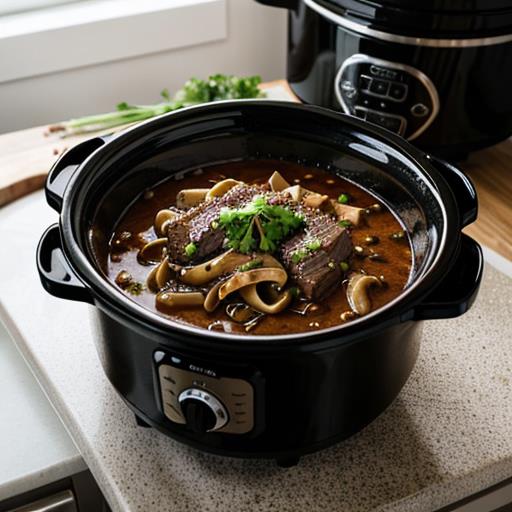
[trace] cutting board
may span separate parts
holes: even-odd
[[[512,260],[512,181],[510,177],[512,157],[512,139],[498,145],[471,155],[468,161],[460,165],[474,182],[478,192],[480,203],[480,213],[477,222],[467,228],[466,232],[482,243],[488,246],[505,257]],[[93,136],[85,135],[61,138],[58,133],[48,133],[48,125],[0,135],[0,206],[7,204],[38,189],[42,188],[48,171],[60,154],[75,145]],[[267,98],[292,101],[299,101],[284,80],[262,84],[262,89],[267,91]]]
[[[48,171],[59,156],[68,149],[96,135],[120,131],[126,127],[119,127],[107,131],[62,138],[59,132],[50,132],[49,126],[42,126],[0,135],[0,207],[43,187]],[[292,101],[298,101],[285,81],[263,83],[261,87],[267,94],[267,98]]]

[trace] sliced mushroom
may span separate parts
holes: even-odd
[[[198,188],[196,189],[186,189],[182,190],[177,194],[176,205],[179,208],[189,208],[197,205],[204,201],[210,189],[206,188]]]
[[[283,268],[282,264],[275,258],[269,254],[267,253],[259,254],[259,253],[254,257],[262,260],[262,267],[275,268]]]
[[[199,306],[203,305],[205,298],[201,292],[182,292],[162,291],[156,295],[156,302],[157,306],[162,306],[166,308]]]
[[[366,214],[365,209],[352,206],[344,204],[341,204],[334,200],[331,200],[331,203],[339,220],[347,220],[351,222],[354,226],[358,226],[365,220]]]
[[[286,271],[281,268],[260,268],[242,272],[238,272],[224,282],[219,291],[219,298],[222,300],[231,293],[238,291],[247,286],[269,281],[277,283],[281,288],[286,282],[288,277]]]
[[[141,264],[146,265],[158,263],[163,259],[168,242],[168,238],[159,238],[149,242],[141,248],[137,256],[137,259]]]
[[[155,276],[158,269],[161,264],[159,265],[154,266],[147,276],[146,281],[146,285],[148,289],[152,292],[157,293],[160,289],[156,282]]]
[[[375,276],[362,274],[352,274],[349,279],[347,289],[347,300],[352,310],[360,316],[368,314],[371,310],[371,302],[368,291],[371,286],[382,286],[381,280]]]
[[[324,197],[316,192],[303,187],[297,183],[296,185],[290,186],[282,190],[287,193],[291,196],[293,200],[299,202],[306,196],[315,196]]]
[[[295,186],[290,186],[285,189],[283,189],[283,192],[287,192],[292,198],[295,202],[300,202],[302,198],[304,193],[304,189],[299,185],[293,185]]]
[[[218,294],[220,286],[223,284],[223,281],[220,281],[214,285],[208,292],[204,301],[203,305],[205,310],[209,313],[213,312],[217,308],[220,303],[219,295]]]
[[[228,178],[221,181],[216,184],[208,191],[206,195],[206,199],[212,199],[215,197],[221,197],[232,188],[237,185],[241,184],[243,182]]]
[[[179,274],[179,278],[184,284],[198,286],[203,285],[224,274],[233,271],[239,266],[244,264],[251,260],[253,256],[241,254],[230,250],[221,255],[201,264],[190,267],[182,268]]]
[[[284,310],[289,305],[293,298],[292,293],[288,290],[284,291],[278,296],[276,301],[270,304],[263,301],[260,296],[257,289],[257,285],[253,284],[240,289],[240,294],[247,304],[256,310],[268,314],[276,314]]]
[[[291,186],[290,185],[279,172],[275,171],[269,179],[268,182],[273,192],[279,192],[284,190]]]
[[[320,209],[325,205],[329,203],[329,196],[316,193],[308,194],[304,196],[302,201],[305,206],[311,208]]]
[[[179,216],[178,212],[167,209],[163,209],[158,212],[155,217],[154,224],[154,228],[157,236],[161,237],[166,236],[167,227],[171,221]]]
[[[153,292],[157,292],[164,288],[167,284],[175,275],[175,273],[170,267],[167,259],[164,259],[160,264],[154,267],[148,275],[146,280],[146,284],[148,289]]]

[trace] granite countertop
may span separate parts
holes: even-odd
[[[281,470],[271,461],[243,461],[204,454],[182,445],[153,430],[136,427],[133,416],[109,384],[99,363],[89,326],[89,306],[53,298],[42,290],[35,269],[34,252],[41,233],[57,217],[46,205],[42,193],[35,193],[0,210],[0,238],[9,243],[9,250],[2,250],[0,313],[14,328],[15,340],[60,415],[114,511],[180,511],[193,510],[282,511],[416,511],[435,510],[512,476],[512,348],[512,280],[487,264],[481,291],[472,311],[458,319],[426,323],[420,357],[410,379],[394,403],[366,429],[337,446],[302,458],[299,466]]]
[[[0,501],[23,493],[87,469],[79,452],[21,356],[5,328],[0,321],[0,452],[1,456],[0,473]]]

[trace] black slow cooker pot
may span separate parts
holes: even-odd
[[[221,102],[185,109],[153,119],[107,139],[98,137],[78,145],[64,154],[51,170],[46,185],[47,203],[60,213],[60,221],[45,232],[38,247],[37,262],[43,287],[54,296],[94,304],[95,339],[107,377],[135,414],[139,424],[155,427],[172,437],[200,449],[231,456],[275,458],[282,464],[295,463],[300,455],[327,446],[356,433],[381,413],[396,397],[413,368],[420,345],[421,320],[459,316],[469,308],[477,292],[482,272],[482,257],[479,245],[460,231],[476,218],[477,204],[474,188],[460,171],[416,149],[401,138],[358,119],[321,108],[263,100]],[[109,234],[128,204],[150,187],[181,172],[210,164],[256,158],[283,159],[321,167],[364,186],[395,211],[408,230],[414,251],[414,271],[409,285],[398,298],[373,313],[342,326],[309,333],[270,336],[236,335],[209,331],[174,322],[135,303],[105,279],[105,262],[98,255],[98,247],[107,247]]]
[[[414,2],[407,0],[256,0],[264,4],[289,8],[287,79],[295,94],[303,101],[343,111],[377,124],[402,135],[424,149],[446,157],[462,158],[470,151],[494,144],[512,135],[512,3],[508,0],[425,0]]]

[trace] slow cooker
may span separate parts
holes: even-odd
[[[110,138],[96,137],[69,150],[55,163],[46,182],[47,203],[60,213],[60,220],[43,234],[37,252],[37,264],[43,286],[52,295],[91,304],[95,338],[102,363],[109,380],[135,414],[139,425],[154,427],[176,439],[200,449],[229,456],[274,458],[283,466],[296,463],[300,455],[325,447],[356,433],[375,418],[394,400],[414,367],[420,345],[422,320],[460,316],[472,305],[482,275],[482,255],[479,245],[460,231],[477,217],[477,202],[474,188],[461,171],[415,148],[391,132],[349,116],[318,107],[262,100],[242,100],[215,103],[184,109],[147,121]],[[98,248],[108,244],[108,237],[125,208],[146,189],[181,172],[216,163],[267,157],[316,165],[365,187],[400,217],[411,238],[414,256],[413,277],[400,296],[385,306],[348,324],[309,333],[266,336],[219,333],[175,322],[136,303],[105,279],[104,263],[98,257]],[[184,395],[195,402],[194,415],[185,414],[175,397]],[[226,411],[221,429],[214,420],[219,410]]]
[[[512,3],[506,0],[431,0],[419,2],[399,0],[258,0],[262,4],[289,8],[287,77],[293,91],[302,101],[339,110],[385,127],[433,153],[456,159],[464,158],[470,151],[492,145],[511,136],[512,130]]]

